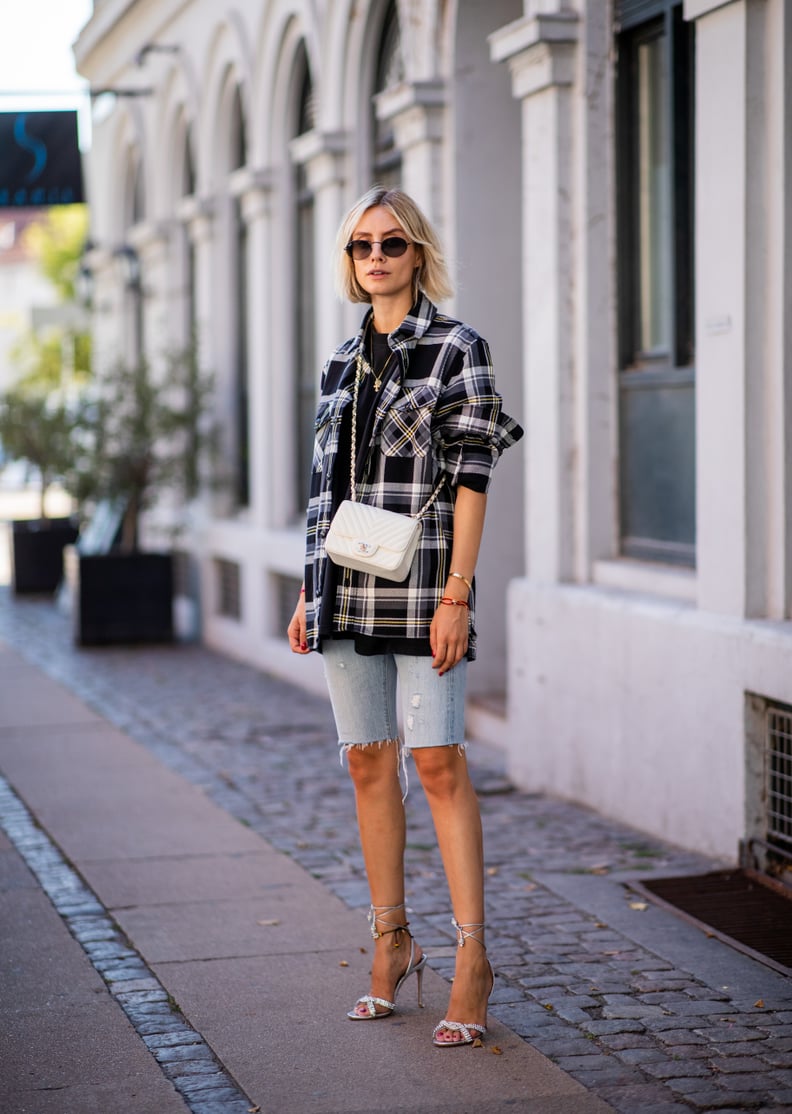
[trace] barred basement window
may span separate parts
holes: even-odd
[[[767,707],[767,743],[766,782],[767,804],[767,842],[781,850],[792,854],[792,708],[784,705],[772,704]]]
[[[241,619],[241,569],[237,563],[224,559],[215,559],[217,600],[217,615],[237,620]]]

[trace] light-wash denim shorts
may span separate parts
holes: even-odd
[[[401,740],[405,751],[426,747],[454,745],[465,748],[465,697],[467,662],[465,658],[441,677],[432,667],[432,657],[391,654],[368,656],[357,654],[353,639],[327,639],[322,641],[322,657],[342,755],[347,748],[380,742]],[[401,705],[401,716],[397,699],[397,687]]]

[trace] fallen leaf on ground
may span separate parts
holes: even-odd
[[[493,1046],[491,1050],[492,1054],[497,1055],[503,1055],[503,1050],[499,1047],[497,1046]]]
[[[480,1038],[476,1038],[472,1043],[472,1047],[477,1048],[483,1047],[483,1043],[481,1039]]]
[[[487,875],[492,876],[496,876],[499,872],[499,867],[495,866],[491,866],[493,867],[488,867],[486,871]]]
[[[645,911],[648,907],[648,903],[640,901],[635,901],[628,904],[630,908],[636,911]]]
[[[754,1005],[755,1008],[763,1009],[765,1006],[764,1000],[760,998],[760,999],[755,1002]]]
[[[258,920],[257,924],[261,926],[278,926],[281,922],[277,919],[265,919],[263,920]]]
[[[342,960],[339,964],[340,967],[349,967],[349,965],[348,961]]]

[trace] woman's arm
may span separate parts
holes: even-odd
[[[444,590],[444,597],[465,602],[470,592],[465,581],[472,582],[483,532],[487,495],[459,485],[457,489],[454,517],[454,531],[450,573],[459,573],[463,579],[449,575]],[[430,643],[434,660],[433,666],[441,676],[455,665],[465,656],[468,646],[469,616],[468,607],[446,603],[438,605],[430,629]]]

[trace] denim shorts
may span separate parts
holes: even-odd
[[[441,677],[432,667],[432,657],[391,654],[367,656],[356,653],[353,639],[323,639],[322,656],[342,754],[347,748],[400,739],[400,724],[403,730],[404,751],[427,747],[456,745],[465,748],[465,697],[467,662],[465,658]],[[397,700],[397,681],[401,702],[400,716]]]

